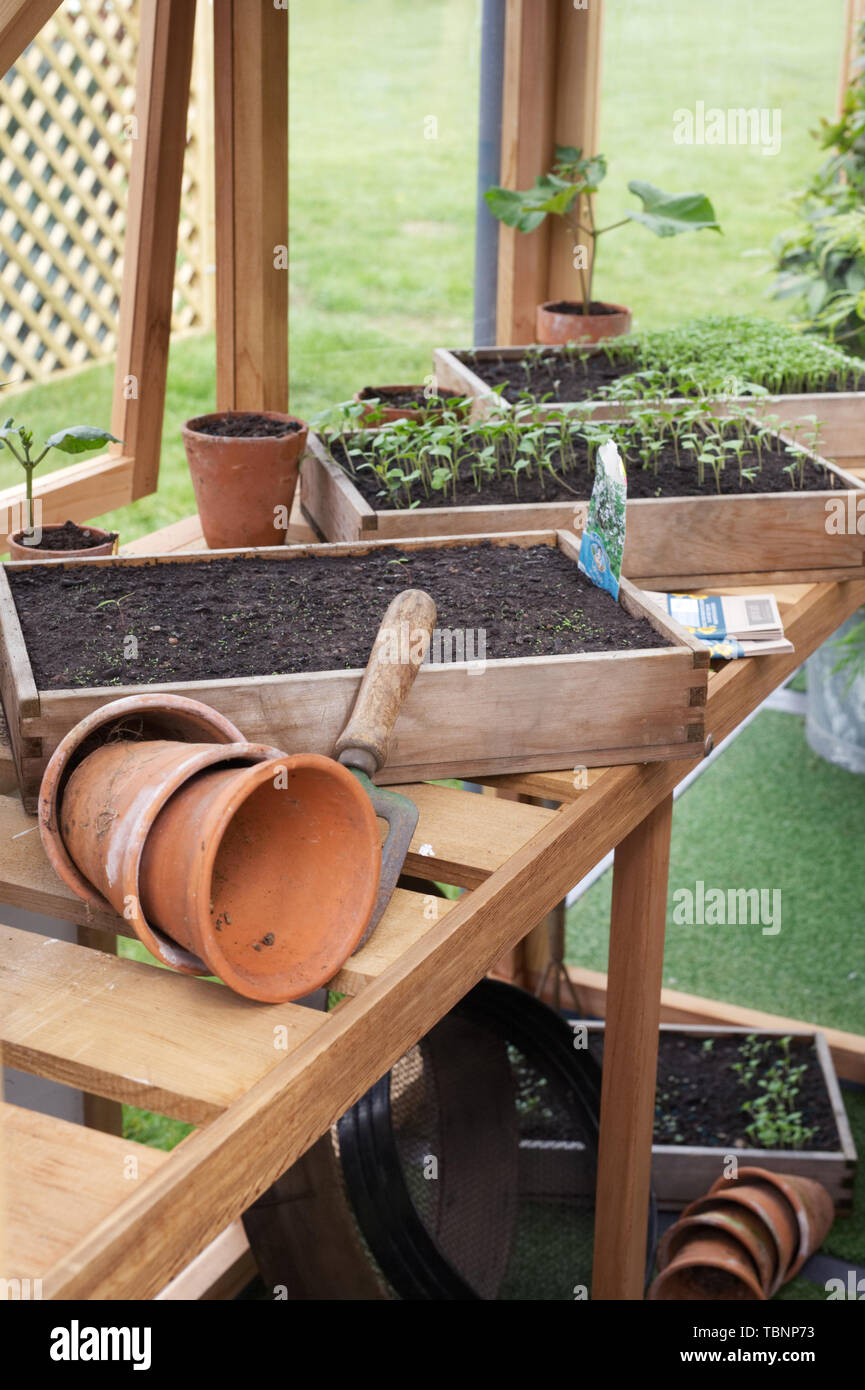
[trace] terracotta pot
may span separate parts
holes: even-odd
[[[116,534],[93,526],[85,527],[94,538],[99,538],[98,543],[86,548],[69,550],[54,550],[41,547],[37,549],[33,546],[23,544],[21,540],[25,532],[20,531],[9,537],[7,543],[11,560],[39,563],[49,560],[66,560],[87,558],[112,554],[116,552],[118,542]],[[52,532],[63,529],[61,524],[50,524],[39,527],[43,539],[51,536]]]
[[[391,406],[387,405],[387,396],[408,391],[423,392],[423,385],[388,385],[377,387],[369,387],[355,393],[354,398],[355,402],[365,403],[368,399],[365,393],[370,391],[379,401],[379,407],[374,407],[371,402],[365,408],[361,418],[366,419],[375,411],[378,415],[381,424],[403,419],[421,420],[437,412],[428,406],[411,408]]]
[[[206,962],[210,970],[240,994],[267,1002],[281,1002],[306,995],[329,981],[358,944],[375,905],[381,863],[380,836],[371,802],[357,779],[337,761],[317,755],[303,754],[274,759],[255,767],[208,769],[189,781],[166,802],[149,832],[141,859],[139,880],[142,910],[147,920]]]
[[[139,866],[147,837],[164,804],[186,781],[217,763],[235,767],[271,761],[278,750],[244,743],[220,744],[193,744],[159,740],[132,743],[121,740],[96,748],[74,770],[65,789],[60,817],[63,840],[69,857],[89,887],[88,901],[122,915],[148,950],[164,963],[187,973],[213,973],[202,958],[154,929],[140,901]]]
[[[157,694],[145,693],[109,702],[87,716],[65,735],[51,757],[41,782],[39,798],[39,821],[41,838],[49,860],[60,878],[82,899],[97,908],[105,908],[105,901],[73,863],[65,846],[60,828],[60,817],[64,790],[74,769],[89,753],[103,744],[118,739],[145,741],[155,739],[214,744],[244,743],[243,736],[236,726],[212,708],[198,701],[167,693]]]
[[[761,1286],[756,1266],[737,1239],[721,1231],[712,1231],[707,1234],[694,1234],[652,1283],[647,1298],[652,1301],[682,1301],[733,1300],[764,1301],[766,1296]]]
[[[630,309],[622,305],[605,304],[606,313],[597,313],[586,316],[582,313],[582,304],[575,301],[551,301],[537,306],[536,327],[537,341],[542,344],[557,345],[575,341],[594,343],[607,338],[625,335],[630,331],[632,318]],[[572,312],[565,312],[555,306],[564,303],[572,305]]]
[[[253,546],[272,546],[284,543],[284,529],[277,529],[277,508],[284,508],[288,518],[296,488],[300,461],[306,448],[307,425],[293,416],[271,411],[249,412],[228,411],[193,418],[182,425],[182,434],[205,540],[211,549]],[[295,432],[278,437],[231,437],[201,433],[195,426],[226,416],[237,416],[249,413],[261,414],[272,420],[296,423],[303,426]]]
[[[797,1233],[797,1245],[790,1265],[778,1283],[794,1278],[810,1256],[819,1250],[835,1219],[834,1203],[826,1189],[817,1181],[790,1174],[779,1174],[760,1167],[740,1167],[736,1179],[719,1179],[709,1191],[713,1194],[737,1194],[742,1185],[752,1186],[756,1184],[768,1185],[783,1196],[792,1211]]]
[[[776,1263],[769,1295],[774,1294],[788,1276],[788,1269],[797,1249],[798,1233],[795,1219],[786,1200],[769,1185],[757,1181],[739,1184],[735,1191],[710,1189],[710,1194],[687,1207],[683,1215],[703,1215],[708,1210],[717,1210],[724,1206],[752,1213],[761,1219],[771,1234],[776,1249]]]
[[[666,1233],[658,1246],[657,1261],[659,1270],[663,1270],[694,1237],[703,1234],[710,1228],[720,1230],[740,1242],[756,1266],[762,1290],[768,1297],[773,1286],[777,1267],[777,1248],[772,1234],[762,1219],[743,1207],[726,1209],[719,1205],[714,1208],[708,1207],[699,1215],[683,1215]]]

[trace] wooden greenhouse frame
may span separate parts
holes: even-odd
[[[13,968],[0,973],[0,1038],[8,1065],[89,1092],[91,1129],[3,1105],[7,1132],[17,1147],[13,1216],[22,1230],[22,1262],[44,1273],[47,1298],[154,1298],[222,1241],[228,1264],[244,1262],[240,1215],[485,974],[495,972],[550,995],[548,926],[562,932],[561,903],[572,884],[615,849],[609,976],[561,967],[580,996],[583,1014],[607,1016],[592,1297],[637,1300],[643,1296],[659,1020],[805,1029],[807,1025],[661,989],[673,790],[703,755],[700,743],[690,759],[599,768],[482,777],[488,796],[426,782],[407,786],[421,816],[405,871],[467,890],[428,919],[428,898],[408,886],[398,888],[375,935],[330,982],[347,997],[328,1014],[290,1004],[250,1009],[218,985],[111,956],[113,939],[131,928],[112,912],[94,913],[54,875],[14,788],[11,751],[0,746],[0,901],[79,928],[79,944],[0,925],[0,942]],[[288,15],[274,0],[214,0],[217,408],[285,410],[288,396],[288,193]],[[140,131],[132,162],[112,427],[123,448],[37,480],[45,522],[88,519],[151,493],[157,488],[196,0],[142,0],[136,103]],[[571,0],[506,0],[501,178],[520,186],[548,165],[555,140],[597,148],[603,0],[579,10]],[[708,673],[704,725],[717,742],[731,733],[865,601],[865,579],[784,587],[771,572],[760,581],[775,591],[795,653],[728,664]],[[567,292],[571,257],[563,229],[545,224],[529,237],[501,228],[498,267],[498,341],[504,345],[532,340],[535,304]],[[95,1128],[120,1101],[192,1121],[197,1128],[169,1155]],[[57,7],[57,0],[0,0],[0,69],[5,73]],[[196,517],[130,545],[129,554],[187,551],[202,545]],[[865,1083],[865,1038],[826,1029],[838,1074]],[[141,1163],[138,1182],[123,1187],[118,1160],[134,1149]],[[20,486],[0,493],[7,514],[23,495]],[[200,1270],[183,1285],[196,1298],[205,1279]],[[286,1032],[285,1050],[275,1052],[273,1023]],[[860,0],[848,0],[848,28],[861,11]],[[862,477],[865,458],[845,462]]]

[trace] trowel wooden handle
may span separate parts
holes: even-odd
[[[335,745],[334,754],[340,761],[359,768],[371,777],[386,761],[389,741],[398,716],[427,651],[436,620],[436,606],[430,595],[421,590],[410,589],[402,592],[389,605],[377,634],[349,722]]]

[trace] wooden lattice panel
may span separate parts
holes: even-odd
[[[2,380],[42,377],[115,352],[130,159],[136,130],[135,77],[139,6],[136,0],[83,0],[62,5],[2,80],[0,112],[0,374]],[[190,106],[172,328],[186,331],[211,325],[206,275],[210,181],[203,167],[209,158],[208,103],[203,64],[196,64]]]

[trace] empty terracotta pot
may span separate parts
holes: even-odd
[[[648,1299],[653,1301],[766,1300],[755,1264],[737,1239],[720,1230],[702,1234],[695,1230],[675,1256],[656,1278],[648,1291]]]
[[[64,790],[60,820],[63,843],[70,858],[89,890],[87,900],[96,907],[111,907],[128,922],[142,942],[160,961],[186,973],[213,973],[201,957],[153,928],[140,902],[139,867],[147,837],[164,804],[187,780],[217,763],[235,768],[271,760],[279,754],[272,748],[244,743],[220,744],[191,744],[161,740],[134,742],[119,740],[94,749],[73,771]]]
[[[773,1280],[768,1291],[771,1296],[788,1277],[788,1269],[797,1249],[798,1233],[795,1218],[787,1201],[772,1186],[759,1182],[737,1184],[736,1190],[711,1190],[710,1194],[687,1207],[683,1215],[702,1215],[709,1210],[717,1210],[726,1206],[735,1211],[749,1211],[759,1218],[769,1231],[775,1246],[776,1258]]]
[[[779,1174],[760,1167],[740,1167],[737,1179],[719,1179],[710,1190],[711,1194],[726,1194],[737,1196],[744,1185],[751,1187],[756,1184],[771,1187],[786,1200],[791,1210],[796,1232],[796,1242],[789,1268],[781,1276],[776,1286],[796,1276],[808,1258],[820,1248],[833,1223],[835,1215],[834,1204],[827,1190],[817,1181],[790,1174]]]
[[[719,1204],[716,1208],[707,1207],[701,1214],[682,1216],[664,1235],[658,1247],[657,1260],[659,1269],[663,1270],[693,1237],[711,1228],[722,1231],[738,1241],[754,1261],[764,1293],[768,1296],[773,1285],[777,1266],[777,1250],[773,1237],[763,1220],[744,1207],[725,1209]]]
[[[210,549],[282,545],[297,483],[300,461],[306,449],[308,425],[290,415],[269,411],[247,412],[229,411],[188,420],[181,429],[204,535]],[[239,436],[204,433],[197,426],[251,414],[299,427],[281,436]],[[283,514],[285,519],[280,530],[279,522]]]
[[[591,307],[602,311],[583,315],[581,302],[557,301],[543,303],[537,307],[536,328],[537,341],[542,344],[557,345],[575,341],[593,343],[607,338],[626,335],[631,329],[631,312],[629,308],[619,305],[593,302]]]
[[[147,921],[207,963],[211,971],[244,996],[267,1002],[281,1002],[303,996],[328,982],[357,946],[374,907],[381,864],[380,836],[372,804],[357,779],[335,760],[311,754],[284,756],[253,767],[208,769],[187,782],[165,804],[154,821],[142,852],[139,879],[142,911]]]
[[[236,726],[215,710],[199,701],[167,693],[153,694],[144,693],[107,703],[87,716],[65,735],[51,757],[41,781],[38,812],[41,838],[49,860],[60,878],[81,898],[95,907],[104,909],[106,903],[73,862],[63,841],[60,826],[60,815],[64,791],[74,769],[89,753],[106,743],[118,740],[135,741],[161,740],[214,744],[244,743],[243,736]]]

